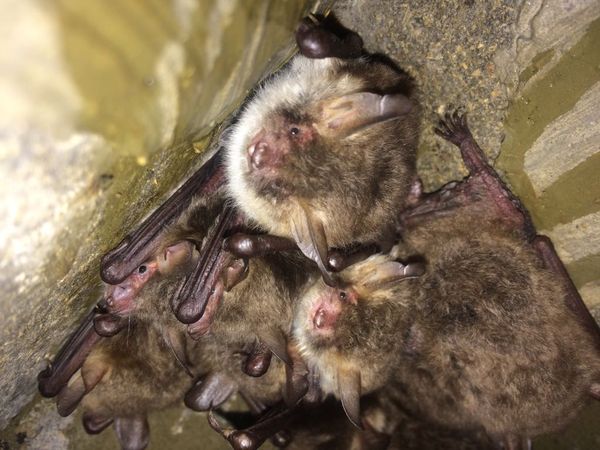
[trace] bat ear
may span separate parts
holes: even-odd
[[[165,249],[161,255],[157,258],[158,262],[158,269],[161,274],[168,274],[174,270],[177,267],[191,258],[192,254],[192,247],[191,243],[186,241],[171,245]]]
[[[292,231],[294,239],[300,250],[306,257],[315,262],[320,270],[324,280],[329,286],[335,286],[336,282],[329,271],[326,263],[329,249],[323,224],[318,218],[311,214],[310,209],[301,203],[298,203],[303,212],[299,214],[292,221]]]
[[[375,270],[368,274],[361,282],[366,288],[374,290],[383,289],[390,287],[406,279],[419,277],[425,273],[425,264],[422,262],[416,262],[404,263],[397,261],[387,261],[377,265]]]
[[[362,429],[360,410],[361,380],[360,373],[357,371],[338,369],[338,391],[343,408],[348,418],[357,428]]]
[[[347,137],[365,128],[380,122],[396,118],[409,113],[414,107],[413,102],[403,94],[395,94],[383,95],[367,92],[360,92],[325,100],[321,106],[321,117],[316,126],[319,133],[324,136],[339,138]]]

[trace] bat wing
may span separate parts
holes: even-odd
[[[126,278],[159,248],[167,226],[176,221],[190,204],[194,196],[199,195],[207,196],[212,194],[225,183],[224,171],[222,166],[223,150],[219,149],[216,154],[212,157],[197,171],[170,197],[132,232],[125,237],[118,245],[103,256],[101,264],[101,278],[109,284],[118,284]]]
[[[38,388],[41,394],[45,397],[55,397],[67,384],[71,378],[82,366],[85,360],[93,348],[102,338],[96,331],[94,327],[94,319],[99,313],[95,307],[84,319],[80,325],[63,346],[51,364],[43,371],[38,376]]]

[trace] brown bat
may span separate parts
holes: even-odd
[[[191,257],[191,246],[184,243],[179,243],[167,247],[156,256],[147,261],[118,285],[105,285],[103,297],[96,307],[84,319],[79,327],[57,354],[52,364],[38,375],[39,389],[45,397],[53,397],[59,394],[65,385],[75,372],[79,370],[90,352],[103,337],[110,337],[117,334],[131,323],[132,315],[144,319],[152,315],[153,306],[151,302],[138,299],[138,294],[148,282],[159,275],[163,276],[168,275],[180,265]]]
[[[270,234],[293,239],[305,255],[316,262],[325,274],[332,269],[328,262],[328,248],[349,248],[358,243],[375,243],[387,240],[394,229],[398,209],[405,205],[415,178],[415,157],[418,133],[419,108],[411,98],[412,90],[409,78],[390,65],[374,57],[343,59],[332,57],[311,60],[302,49],[303,39],[308,42],[311,31],[319,38],[323,30],[317,24],[312,28],[305,20],[297,33],[301,52],[283,69],[264,82],[244,106],[226,140],[224,154],[228,189],[238,208]]]
[[[108,287],[105,295],[106,313],[95,317],[110,317],[94,324],[125,323],[127,331],[119,333],[121,327],[109,338],[87,340],[93,345],[84,345],[83,348],[91,347],[87,353],[79,356],[80,368],[72,373],[56,396],[58,413],[64,416],[71,414],[80,403],[83,410],[83,424],[87,432],[93,434],[99,433],[112,423],[123,449],[144,449],[150,440],[147,416],[149,412],[163,409],[181,400],[193,382],[193,372],[201,365],[201,353],[195,350],[196,344],[187,335],[186,327],[173,317],[167,300],[179,286],[181,275],[192,266],[191,246],[183,244],[168,246],[164,256],[149,261],[120,285]],[[61,380],[68,376],[68,372],[55,372],[49,379],[56,377]],[[48,378],[40,378],[40,387],[44,386],[47,395]],[[84,322],[83,327],[89,327],[90,316]],[[154,276],[144,276],[154,272]]]
[[[102,304],[103,311],[88,317],[76,339],[67,344],[48,373],[40,375],[40,390],[48,396],[57,396],[59,413],[69,415],[81,401],[85,412],[85,427],[95,433],[114,421],[117,427],[123,417],[138,417],[140,435],[126,435],[123,429],[116,429],[124,447],[147,444],[148,431],[144,421],[147,412],[162,409],[185,397],[186,404],[196,410],[204,411],[217,407],[237,390],[245,397],[256,415],[261,416],[273,405],[281,401],[286,383],[285,363],[289,364],[286,337],[291,326],[292,302],[309,277],[316,273],[311,264],[300,255],[269,255],[259,258],[250,266],[229,256],[227,268],[215,282],[216,289],[208,298],[205,312],[199,320],[186,326],[177,321],[170,311],[170,300],[194,271],[201,256],[194,248],[219,224],[210,226],[210,217],[221,208],[222,199],[214,197],[208,199],[196,198],[175,224],[164,231],[158,254],[144,264],[119,285],[107,286]],[[256,446],[277,431],[279,427],[261,435]],[[172,386],[163,393],[155,391],[161,384]],[[99,342],[99,333],[104,336],[115,336]],[[127,326],[127,333],[117,333]],[[279,358],[272,362],[272,352]]]
[[[299,302],[293,332],[299,349],[311,369],[318,372],[323,390],[340,397],[350,419],[358,423],[360,394],[386,382],[396,385],[399,400],[412,412],[440,426],[461,430],[482,430],[509,449],[521,448],[532,437],[558,429],[570,421],[600,386],[600,334],[546,237],[537,236],[527,213],[489,165],[470,134],[464,116],[453,115],[440,124],[440,134],[460,147],[463,158],[471,173],[467,179],[424,197],[420,203],[402,214],[403,241],[390,256],[377,255],[342,272],[341,277],[346,286],[330,287],[320,282]],[[424,255],[427,269],[419,278],[401,281],[408,267],[393,258]]]

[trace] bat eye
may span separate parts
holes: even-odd
[[[339,295],[340,300],[345,301],[347,300],[348,296],[346,292],[345,291],[341,291],[340,290]]]
[[[143,265],[138,268],[138,273],[142,274],[146,272],[147,270],[147,266],[145,265]]]
[[[300,129],[297,127],[294,126],[289,129],[289,132],[292,136],[296,136],[300,133]]]

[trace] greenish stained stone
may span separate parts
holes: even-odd
[[[541,78],[537,80],[515,99],[509,109],[505,122],[506,134],[497,163],[532,214],[536,226],[540,229],[548,229],[559,223],[567,222],[578,217],[585,211],[598,211],[597,200],[598,190],[587,189],[588,184],[593,183],[596,187],[598,177],[586,178],[572,177],[578,173],[565,174],[566,180],[562,180],[561,192],[551,189],[541,198],[536,197],[527,175],[523,170],[525,152],[529,149],[548,124],[571,109],[583,94],[594,84],[600,80],[600,52],[597,47],[600,40],[600,20],[595,20],[580,41],[564,54],[556,64]],[[592,158],[583,165],[572,170],[589,174],[600,173],[600,159]],[[584,191],[590,191],[583,195]]]

